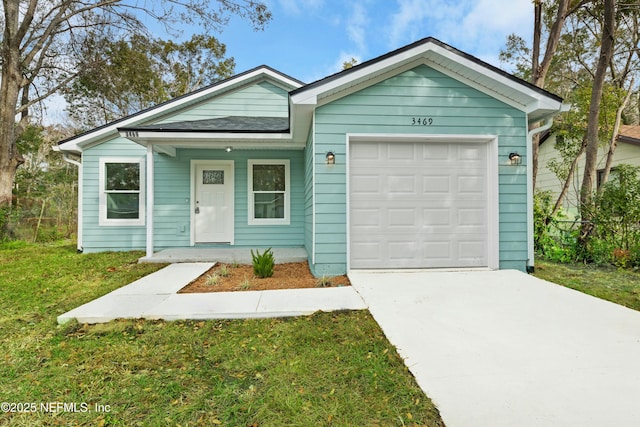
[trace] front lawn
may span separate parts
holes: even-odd
[[[14,242],[0,245],[0,338],[3,360],[0,366],[0,400],[12,404],[8,409],[24,411],[0,414],[0,425],[85,425],[278,426],[441,426],[442,422],[436,409],[423,393],[369,313],[365,311],[321,314],[300,318],[221,321],[118,321],[97,325],[83,325],[73,322],[60,327],[55,321],[58,315],[160,268],[156,265],[135,263],[141,252],[78,255],[70,243],[45,246]]]
[[[640,273],[632,270],[618,269],[614,267],[598,266],[579,264],[561,264],[536,260],[535,276],[594,296],[603,299],[640,311]]]

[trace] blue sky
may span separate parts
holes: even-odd
[[[423,38],[431,36],[503,69],[498,60],[499,50],[504,47],[507,35],[513,32],[530,41],[533,22],[533,5],[531,0],[265,0],[274,17],[264,31],[254,31],[249,22],[236,17],[217,36],[227,47],[227,55],[235,58],[237,73],[265,64],[308,84],[341,70],[343,62],[353,58],[361,62],[374,58]],[[64,100],[59,95],[48,100],[45,123],[64,122]],[[156,33],[157,38],[170,38],[167,34]],[[184,38],[190,38],[191,31],[184,31]]]
[[[254,32],[249,23],[234,18],[218,38],[227,45],[228,55],[235,57],[237,73],[264,64],[268,65],[305,82],[311,82],[340,70],[343,62],[353,57],[362,62],[426,37],[431,36],[499,67],[498,55],[509,33],[516,33],[527,39],[531,37],[533,18],[532,0],[266,0],[274,18],[263,32]]]

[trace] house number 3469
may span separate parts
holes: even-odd
[[[412,121],[411,123],[412,125],[416,125],[429,126],[433,124],[433,118],[429,117],[412,117]]]

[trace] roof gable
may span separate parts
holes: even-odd
[[[293,105],[312,105],[317,106],[420,65],[428,66],[529,114],[531,123],[556,114],[566,108],[562,103],[562,98],[548,92],[472,56],[456,49],[436,39],[429,37],[409,45],[292,91],[291,96]]]
[[[171,118],[187,110],[196,108],[208,100],[226,95],[250,86],[266,82],[276,88],[280,88],[286,92],[304,85],[300,81],[267,66],[263,65],[176,98],[109,123],[60,142],[58,148],[63,151],[80,152],[84,147],[96,144],[118,135],[118,128],[131,127],[159,122],[172,122]],[[182,120],[176,117],[176,121]]]

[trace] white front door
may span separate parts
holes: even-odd
[[[194,243],[233,243],[234,231],[234,209],[233,198],[234,194],[233,173],[233,162],[225,161],[202,161],[194,163],[193,169],[194,195],[192,209]]]

